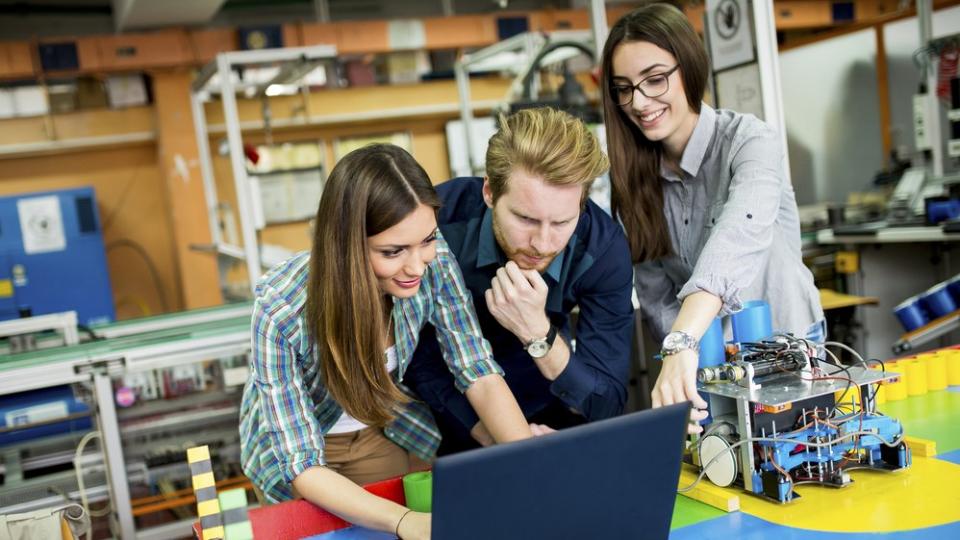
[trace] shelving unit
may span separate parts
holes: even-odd
[[[186,445],[210,444],[219,460],[234,477],[239,474],[239,436],[237,425],[241,386],[225,383],[225,369],[238,359],[244,367],[249,350],[250,304],[241,304],[100,326],[93,332],[104,338],[75,345],[4,356],[0,363],[0,395],[70,384],[88,400],[100,434],[100,443],[90,444],[79,457],[88,499],[97,506],[108,500],[118,536],[125,538],[164,538],[189,528],[189,520],[175,528],[165,525],[155,529],[136,526],[135,517],[176,507],[174,502],[162,503],[170,496],[156,499],[153,485],[189,482],[190,473],[181,454]],[[84,433],[68,433],[3,447],[0,451],[4,461],[4,494],[0,499],[0,513],[27,511],[63,502],[63,496],[79,501],[79,494],[72,464],[78,441]],[[115,390],[124,384],[119,380],[137,373],[163,372],[200,365],[200,386],[175,388],[166,398],[154,396],[126,408],[117,408]]]

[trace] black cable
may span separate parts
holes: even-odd
[[[99,341],[107,338],[94,332],[89,326],[78,324],[77,327],[78,330],[88,335],[92,341]]]
[[[110,243],[106,246],[106,251],[119,247],[126,247],[131,249],[138,253],[147,265],[162,307],[163,312],[169,312],[165,290],[159,276],[159,273],[153,261],[145,249],[139,243],[125,238],[121,238]]]
[[[539,72],[541,62],[546,55],[557,49],[565,47],[571,47],[579,50],[589,57],[591,61],[595,61],[595,54],[594,50],[581,43],[570,41],[560,41],[550,43],[544,47],[531,63],[531,68],[525,76],[522,82],[522,99],[528,101],[532,100],[532,95],[531,86],[534,75]]]
[[[866,359],[865,363],[869,366],[869,363],[874,362],[880,364],[882,372],[884,375],[886,371],[884,362],[876,358]]]

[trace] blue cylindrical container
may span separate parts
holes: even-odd
[[[726,361],[722,321],[719,317],[714,319],[704,334],[700,341],[699,348],[699,367],[709,367],[721,364]]]
[[[957,304],[951,296],[948,290],[946,283],[941,283],[929,289],[920,296],[922,302],[928,313],[934,318],[942,317],[957,310]]]
[[[769,304],[761,299],[743,303],[743,309],[731,315],[733,340],[738,343],[757,342],[771,337],[773,333],[771,313]]]
[[[929,320],[927,315],[921,304],[919,295],[907,299],[893,309],[894,313],[899,320],[906,331],[910,332],[926,324]]]
[[[946,281],[947,288],[955,302],[960,307],[960,274],[957,275]]]

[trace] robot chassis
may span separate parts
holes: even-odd
[[[783,335],[762,342],[738,344],[727,350],[727,362],[717,366],[701,368],[698,372],[698,388],[709,404],[710,414],[702,436],[686,459],[718,486],[738,485],[749,493],[780,503],[788,503],[801,496],[792,488],[799,483],[811,483],[840,488],[853,483],[848,472],[853,469],[875,469],[889,471],[907,468],[912,464],[911,451],[902,440],[903,430],[899,421],[877,412],[875,406],[876,384],[899,381],[899,374],[856,366],[844,367],[818,360],[815,349],[806,341]],[[859,393],[859,401],[838,403],[834,395],[843,390],[848,397]]]

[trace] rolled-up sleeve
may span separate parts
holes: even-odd
[[[629,376],[633,314],[632,297],[633,275],[629,249],[624,236],[618,233],[604,253],[599,254],[593,267],[579,280],[576,291],[579,309],[576,330],[576,348],[572,348],[568,364],[551,384],[551,392],[568,406],[580,412],[589,420],[608,418],[622,413],[627,393],[626,388]]]
[[[270,289],[264,289],[254,302],[253,317],[251,373],[252,382],[259,396],[260,411],[263,424],[260,428],[266,432],[277,456],[284,481],[290,483],[305,470],[312,466],[325,464],[323,453],[323,435],[316,417],[312,413],[315,404],[306,387],[302,376],[301,359],[289,339],[290,331],[285,327],[297,319],[291,307]]]
[[[430,319],[437,332],[437,337],[444,360],[453,376],[457,389],[464,393],[478,378],[492,374],[503,375],[503,370],[493,359],[491,347],[483,336],[477,321],[472,299],[464,284],[462,274],[445,241],[438,232],[437,245],[437,256],[432,265],[433,308]]]
[[[779,209],[784,180],[783,155],[780,139],[771,128],[765,126],[762,130],[742,135],[742,142],[733,141],[731,148],[729,196],[697,261],[691,277],[677,295],[680,301],[694,292],[705,291],[718,296],[722,301],[721,316],[742,309],[741,291],[752,283],[766,264],[775,230],[774,225]]]

